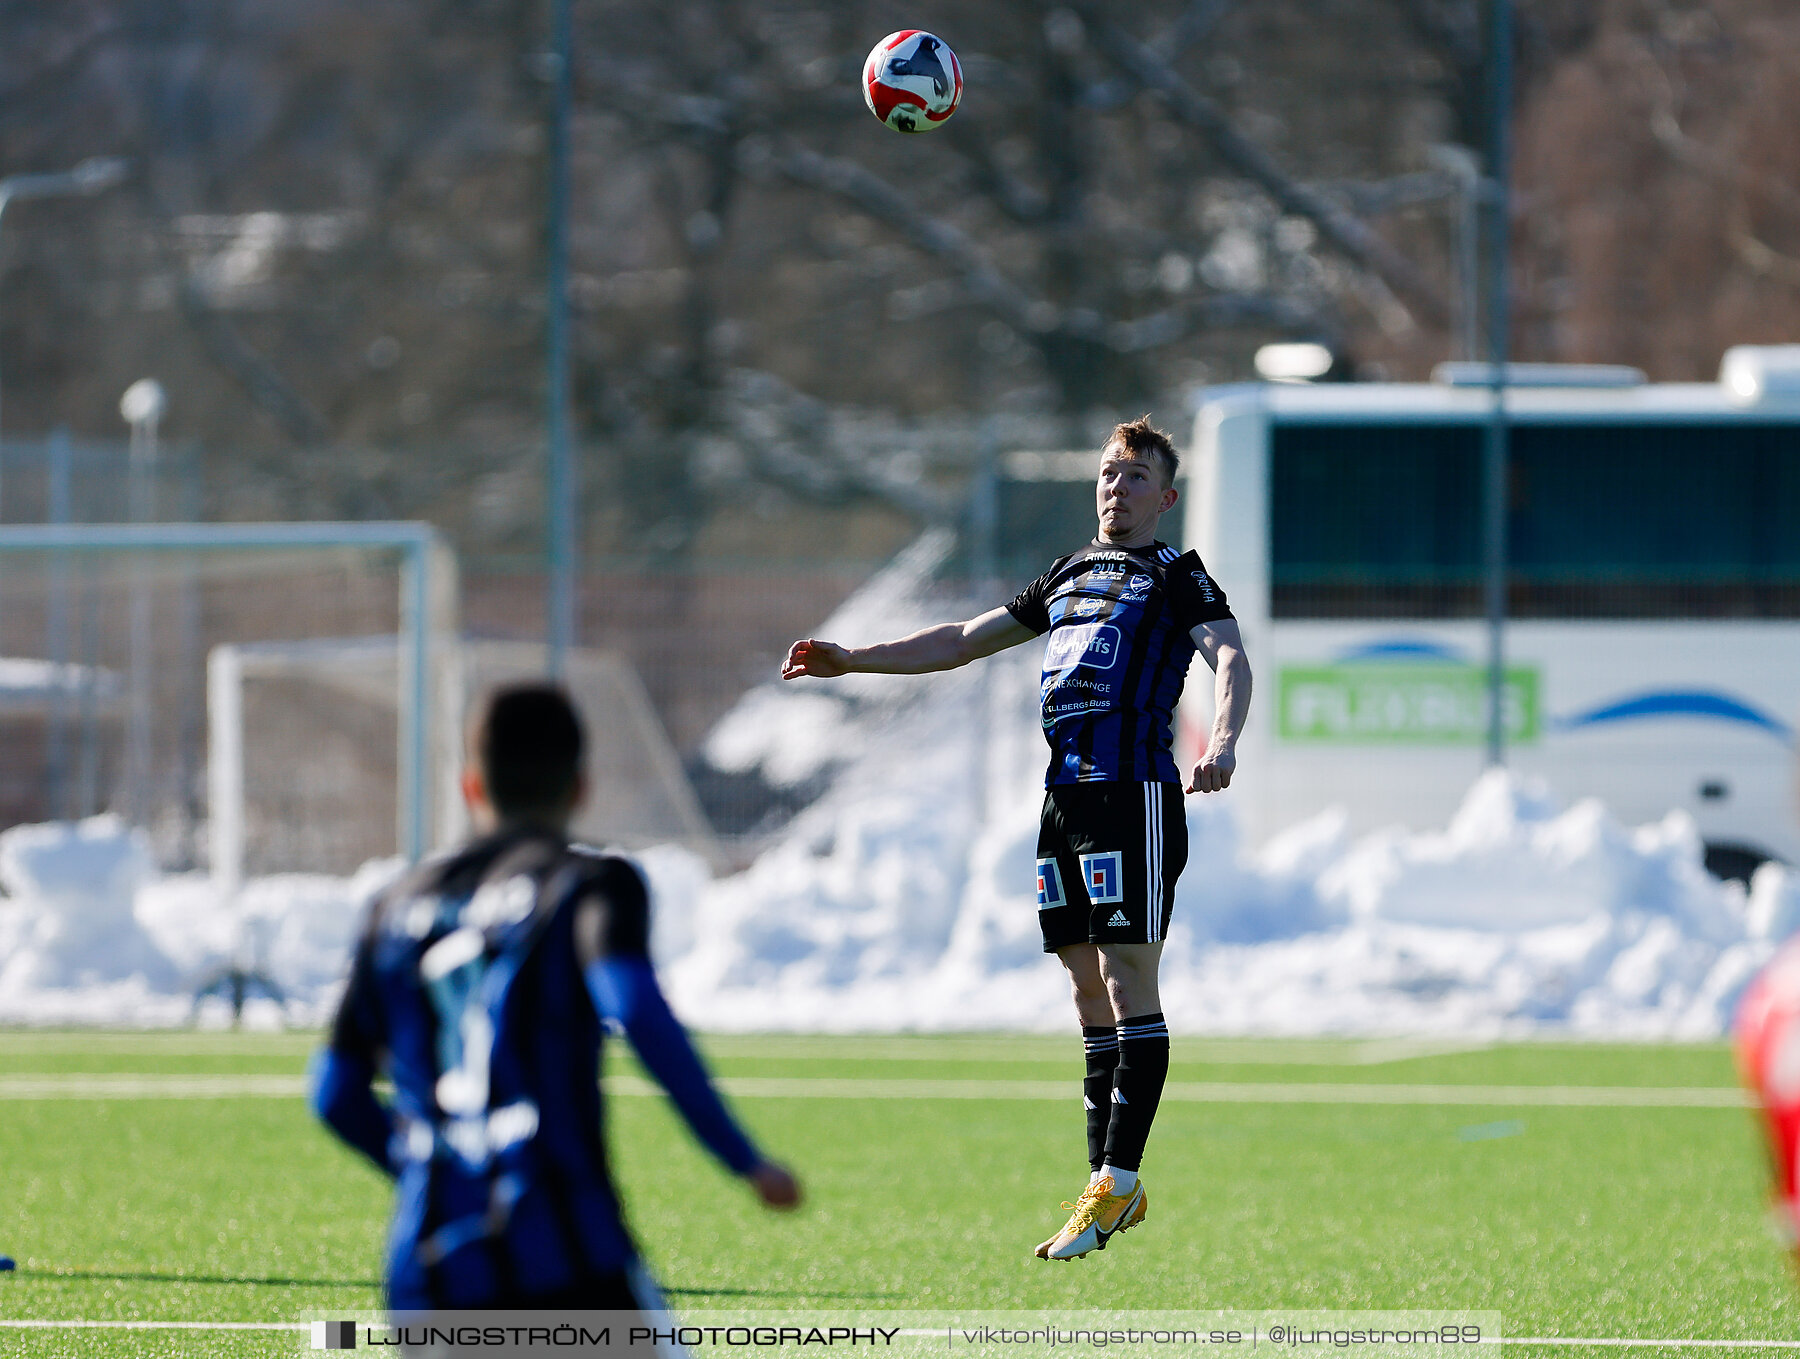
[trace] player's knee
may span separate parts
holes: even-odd
[[[1107,987],[1107,1000],[1112,1007],[1112,1013],[1123,1019],[1129,1019],[1134,1015],[1147,1015],[1163,1008],[1163,1003],[1156,993],[1156,984],[1153,980],[1148,986],[1132,986],[1114,985]]]
[[[1090,1005],[1103,1007],[1110,1003],[1110,994],[1108,985],[1098,972],[1089,975],[1071,972],[1070,977],[1073,997],[1078,1006]]]
[[[1106,997],[1115,1014],[1121,1018],[1152,1012],[1160,1008],[1160,1004],[1155,973],[1131,968],[1116,968],[1108,970],[1105,976]]]

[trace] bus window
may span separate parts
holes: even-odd
[[[1756,424],[1520,424],[1512,428],[1509,613],[1516,618],[1800,617],[1800,429]],[[1479,488],[1482,430],[1475,425],[1308,425],[1272,428],[1270,478],[1272,615],[1278,618],[1473,617],[1482,613]]]
[[[1480,431],[1466,425],[1359,426],[1277,425],[1271,432],[1270,500],[1271,602],[1274,617],[1441,617],[1471,615],[1480,612]]]
[[[1621,424],[1570,426],[1521,426],[1514,430],[1511,541],[1513,610],[1520,617],[1800,616],[1800,430],[1769,425]]]

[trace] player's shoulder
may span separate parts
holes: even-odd
[[[644,877],[642,869],[628,854],[614,847],[598,845],[590,842],[572,840],[565,846],[564,857],[571,869],[590,880],[620,882],[635,882],[641,885]]]
[[[1158,543],[1155,561],[1168,579],[1188,582],[1211,576],[1197,550],[1191,548],[1180,551]]]
[[[1192,608],[1199,611],[1199,621],[1218,621],[1232,616],[1223,588],[1211,574],[1196,550],[1189,549],[1179,555],[1166,567],[1166,575],[1178,597],[1186,599]]]
[[[566,898],[579,956],[624,955],[648,955],[650,933],[650,900],[647,880],[638,864],[618,851],[576,841],[568,846],[566,860],[577,881]]]
[[[416,903],[433,900],[442,894],[447,877],[460,857],[460,850],[445,850],[430,855],[401,871],[397,876],[373,892],[367,900],[363,921],[363,935],[375,935]]]
[[[647,911],[649,894],[647,881],[641,867],[631,858],[617,849],[580,841],[570,841],[564,852],[565,871],[570,875],[571,896],[581,898],[600,897],[615,909],[633,911]]]

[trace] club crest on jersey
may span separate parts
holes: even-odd
[[[1122,865],[1122,853],[1118,851],[1080,855],[1080,865],[1090,902],[1097,905],[1118,903],[1124,899]]]
[[[1121,596],[1122,600],[1128,602],[1138,602],[1144,599],[1154,584],[1153,578],[1145,574],[1135,574],[1127,581]]]
[[[1037,906],[1040,911],[1064,906],[1066,901],[1056,860],[1051,858],[1037,860]]]

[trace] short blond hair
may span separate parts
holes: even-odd
[[[1172,485],[1178,470],[1180,459],[1168,434],[1156,428],[1151,422],[1149,415],[1145,414],[1132,421],[1120,423],[1114,428],[1102,450],[1117,445],[1134,456],[1152,455],[1164,473],[1165,485]]]

